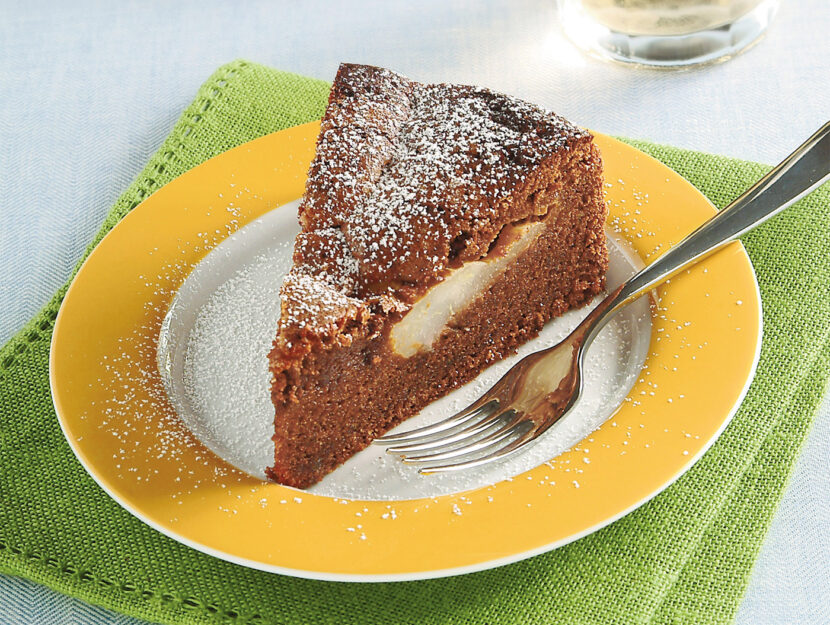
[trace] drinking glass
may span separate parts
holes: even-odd
[[[665,68],[679,68],[728,59],[757,41],[766,30],[778,6],[778,0],[558,0],[560,16],[565,33],[579,46],[592,53],[626,63]]]

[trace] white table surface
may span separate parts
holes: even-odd
[[[0,342],[4,341],[42,306],[67,277],[108,209],[162,141],[203,80],[221,63],[240,57],[329,80],[341,60],[385,65],[418,79],[481,84],[532,100],[597,131],[641,138],[774,164],[830,117],[830,4],[822,0],[786,1],[766,38],[755,48],[725,64],[681,73],[635,70],[586,58],[561,37],[553,1],[299,2],[136,2],[16,3],[0,0]],[[830,404],[825,401],[765,543],[736,622],[743,624],[828,623],[830,617]],[[0,624],[114,623],[136,625],[137,621],[86,605],[20,579],[0,576]]]

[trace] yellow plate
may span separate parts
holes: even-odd
[[[737,242],[660,288],[648,357],[641,377],[618,412],[576,449],[509,481],[455,495],[403,501],[347,501],[305,493],[243,475],[209,452],[181,425],[166,399],[155,360],[159,326],[176,291],[193,266],[227,236],[267,211],[300,197],[320,124],[311,123],[267,136],[217,156],[166,185],[126,216],[92,252],[70,287],[57,320],[51,351],[51,383],[56,411],[68,441],[88,473],[122,506],[159,531],[199,550],[249,567],[309,578],[358,581],[419,579],[481,570],[545,552],[598,529],[643,504],[685,472],[723,430],[742,399],[753,374],[760,347],[761,310],[757,284],[744,248]],[[668,248],[715,212],[710,203],[685,180],[655,160],[609,137],[596,136],[605,164],[611,224],[646,261]]]

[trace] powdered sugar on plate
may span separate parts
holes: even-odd
[[[266,218],[253,222],[225,241],[203,259],[182,285],[164,321],[159,339],[158,362],[169,398],[183,422],[212,451],[243,471],[264,479],[264,469],[272,460],[273,408],[271,404],[267,355],[275,336],[280,310],[279,290],[284,275],[290,269],[293,240],[298,231],[295,203],[293,211],[288,207],[273,211]]]
[[[279,313],[279,287],[291,264],[292,244],[298,230],[295,203],[271,212],[225,240],[195,268],[180,289],[164,323],[159,344],[159,364],[171,402],[186,425],[206,446],[229,463],[264,480],[264,470],[272,461],[273,449],[271,440],[273,416],[267,358],[276,330]],[[316,494],[352,499],[397,500],[441,495],[489,485],[547,462],[555,465],[558,454],[579,444],[588,452],[591,444],[582,441],[617,409],[640,373],[649,345],[652,326],[646,298],[629,306],[612,321],[589,350],[586,371],[586,394],[574,411],[527,451],[499,464],[456,474],[422,476],[376,445],[362,451],[309,490]],[[559,341],[587,312],[587,308],[569,313],[547,325],[540,337],[522,347],[517,355],[491,366],[471,383],[436,402],[399,427],[407,429],[442,418],[462,408],[486,390],[522,355]],[[619,241],[610,240],[609,287],[615,286],[635,270],[634,255]],[[564,468],[575,479],[592,465],[581,461],[578,466]]]

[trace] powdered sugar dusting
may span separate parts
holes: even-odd
[[[295,223],[289,206],[267,215],[228,240],[198,266],[179,291],[178,301],[180,326],[171,328],[179,343],[185,342],[187,357],[170,370],[188,383],[171,380],[171,399],[182,417],[204,442],[228,462],[260,478],[273,459],[271,439],[274,412],[269,393],[266,355],[279,307],[276,290],[290,263],[292,231],[285,225]],[[640,371],[648,336],[649,315],[647,302],[643,301],[628,306],[603,332],[589,352],[585,396],[575,412],[544,437],[540,443],[506,463],[456,474],[423,476],[376,446],[363,450],[308,491],[339,498],[392,500],[435,496],[485,486],[548,461],[573,479],[592,466],[580,460],[579,465],[548,460],[580,441],[615,409]],[[515,361],[515,356],[490,367],[474,381],[428,407],[400,427],[415,427],[457,411],[485,391]],[[547,325],[540,337],[521,347],[519,356],[559,341],[588,310],[584,309],[569,313]],[[611,242],[610,286],[632,271],[631,266]],[[549,479],[544,484],[551,487],[557,480]]]
[[[587,132],[535,105],[479,87],[443,84],[421,84],[382,68],[344,64],[338,72],[323,121],[300,212],[303,232],[298,236],[294,258],[296,266],[286,282],[281,329],[287,332],[307,327],[315,317],[322,332],[345,312],[356,313],[355,301],[322,308],[311,315],[300,304],[332,289],[375,306],[379,296],[396,297],[400,285],[423,285],[436,279],[454,258],[464,261],[483,257],[504,225],[535,215],[532,203],[513,202],[508,208],[503,201],[525,183],[543,161],[588,136]],[[300,286],[308,288],[307,297],[301,297]],[[295,275],[313,276],[316,280],[300,279]]]
[[[563,120],[533,105],[480,88],[411,83],[410,115],[400,126],[390,155],[372,189],[345,217],[346,236],[353,252],[360,260],[362,270],[379,278],[419,281],[446,265],[452,239],[462,234],[492,229],[501,218],[498,203],[511,193],[544,158],[566,145],[568,139],[581,132]]]
[[[514,190],[541,161],[587,133],[558,116],[532,104],[482,88],[457,85],[416,83],[385,69],[345,64],[339,71],[319,137],[316,156],[310,170],[307,195],[301,210],[305,226],[313,230],[321,226],[342,228],[352,255],[359,261],[361,273],[371,280],[405,280],[416,283],[434,275],[446,265],[454,238],[487,230],[492,241],[503,217],[497,204]]]
[[[272,212],[247,226],[224,242],[198,265],[182,285],[167,317],[160,339],[159,360],[170,400],[187,427],[210,449],[247,473],[264,478],[264,468],[273,462],[273,406],[270,399],[270,382],[267,356],[275,336],[280,310],[279,288],[291,264],[292,241],[297,231],[294,204]]]
[[[327,281],[295,271],[287,275],[279,295],[285,303],[280,323],[295,329],[302,329],[312,325],[316,331],[324,330],[324,324],[321,320],[334,320],[344,317],[353,317],[361,310],[366,308],[366,304],[362,301],[345,295]]]
[[[218,288],[199,312],[188,340],[183,380],[192,412],[200,416],[198,430],[200,438],[210,440],[213,449],[223,455],[220,449],[249,448],[250,458],[256,458],[257,465],[245,466],[246,470],[262,474],[262,459],[269,459],[274,451],[270,438],[273,432],[272,420],[266,417],[274,411],[270,401],[267,354],[270,350],[280,312],[277,281],[272,278],[285,271],[285,255],[269,250],[259,255]],[[262,419],[251,419],[245,415],[264,415]],[[237,305],[244,300],[245,306]]]

